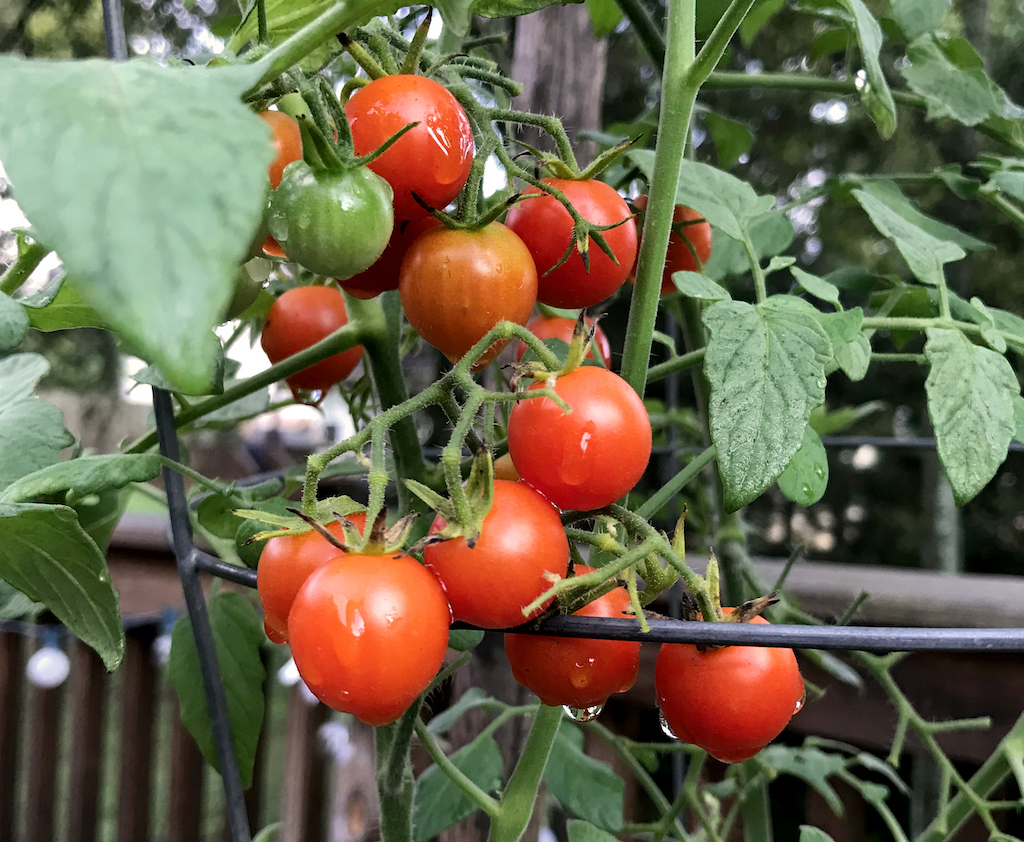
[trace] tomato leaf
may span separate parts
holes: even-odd
[[[816,827],[807,825],[800,825],[800,833],[799,842],[834,842],[833,838],[827,833]]]
[[[430,766],[416,781],[413,811],[413,842],[425,842],[475,812],[478,808],[436,764]],[[488,793],[493,793],[500,787],[503,764],[501,753],[493,737],[489,733],[481,735],[449,757],[455,765]]]
[[[740,158],[751,150],[754,138],[752,133],[744,123],[724,117],[709,111],[703,114],[703,119],[711,134],[717,154],[717,163],[723,169],[730,169],[738,163]]]
[[[807,272],[795,266],[791,266],[790,270],[798,285],[806,292],[816,298],[831,304],[840,311],[839,289],[833,284],[817,276]]]
[[[595,37],[602,38],[613,33],[623,18],[623,13],[616,0],[585,0],[588,10]]]
[[[34,602],[22,593],[0,578],[0,622],[20,619],[43,611],[46,607],[41,604]]]
[[[680,271],[672,274],[672,280],[677,289],[688,297],[706,301],[731,300],[731,295],[726,289],[706,276],[696,272]]]
[[[1020,395],[1015,395],[1013,399],[1014,420],[1015,426],[1014,440],[1024,445],[1024,398]]]
[[[829,336],[833,351],[833,360],[825,370],[829,373],[837,367],[843,370],[852,381],[859,381],[865,377],[870,361],[871,348],[869,340],[862,331],[863,311],[859,306],[850,310],[831,313],[821,313],[817,315],[819,322]]]
[[[208,609],[221,679],[228,691],[227,701],[233,745],[244,789],[251,785],[257,745],[264,715],[264,689],[265,670],[260,654],[260,647],[265,638],[262,621],[250,602],[238,593],[222,592],[209,599]],[[207,761],[216,769],[218,765],[212,724],[201,674],[197,647],[188,615],[184,615],[175,624],[172,634],[172,645],[167,668],[168,679],[178,695],[182,722],[193,736]]]
[[[1005,357],[987,348],[975,345],[958,330],[932,328],[927,331],[925,353],[932,367],[925,384],[929,414],[935,433],[938,453],[953,491],[957,505],[961,506],[973,498],[992,478],[1006,457],[1009,444],[1016,433],[1014,401],[1020,394],[1020,387],[1013,369]]]
[[[39,380],[49,371],[49,365],[43,357],[33,354],[16,354],[0,359],[0,489],[5,488],[13,482],[39,469],[58,462],[60,458],[60,450],[73,444],[74,438],[64,427],[61,413],[57,408],[34,395],[33,391]]]
[[[108,488],[73,501],[71,505],[76,512],[80,525],[106,556],[113,534],[134,492],[129,488]]]
[[[774,16],[786,6],[785,0],[759,0],[752,7],[740,25],[739,32],[742,43],[746,46],[750,45],[761,31]]]
[[[950,240],[937,238],[872,194],[862,189],[854,189],[853,194],[880,233],[895,244],[915,276],[924,283],[934,285],[943,283],[943,267],[945,263],[962,259],[967,255],[960,246]]]
[[[908,42],[913,40],[926,33],[934,31],[941,25],[942,21],[952,4],[952,0],[891,0],[891,11],[894,18]]]
[[[9,351],[17,347],[23,340],[28,330],[29,320],[24,306],[7,295],[0,292],[0,352]]]
[[[732,512],[753,500],[778,478],[800,446],[811,410],[824,401],[825,366],[832,357],[831,342],[816,318],[817,311],[803,300],[777,295],[758,305],[734,301],[715,303],[705,311],[704,322],[710,333],[705,359],[705,374],[711,386],[710,419],[712,437],[717,447],[719,468],[723,481],[726,507]]]
[[[865,78],[860,89],[861,101],[883,139],[889,139],[896,129],[896,113],[895,104],[881,65],[879,56],[883,43],[883,34],[880,25],[862,0],[839,0],[840,4],[846,8],[853,16],[854,30],[858,41],[865,66],[864,70]]]
[[[762,259],[774,256],[786,250],[792,243],[796,235],[791,222],[786,214],[779,212],[769,212],[749,222],[748,233],[757,255]],[[750,270],[749,259],[742,243],[719,231],[713,233],[712,254],[704,266],[704,274],[718,282],[729,276],[747,274]]]
[[[827,454],[818,434],[808,425],[805,429],[801,445],[779,478],[778,483],[779,488],[788,499],[802,506],[809,506],[819,501],[827,488],[829,473]]]
[[[568,842],[615,842],[616,838],[610,833],[588,822],[579,819],[569,821],[567,825],[567,832]]]
[[[606,831],[617,832],[623,827],[623,781],[607,764],[585,755],[583,748],[583,735],[579,728],[563,722],[555,738],[544,775],[549,791],[562,806],[580,818]]]
[[[143,61],[121,63],[93,60],[70,62],[29,61],[2,55],[0,59],[0,113],[19,113],[19,119],[0,122],[0,156],[37,238],[58,252],[83,299],[123,338],[160,367],[180,391],[204,393],[212,376],[217,345],[213,330],[232,295],[238,265],[246,253],[265,206],[267,166],[273,154],[267,127],[240,102],[240,95],[253,83],[254,67],[170,68]]]
[[[34,601],[42,603],[74,634],[98,653],[109,671],[116,669],[123,659],[125,644],[116,592],[111,582],[104,558],[96,544],[82,528],[73,509],[64,506],[0,503],[0,577]]]
[[[770,745],[759,754],[759,758],[769,767],[783,774],[789,774],[802,780],[817,792],[837,816],[843,816],[843,802],[828,779],[844,770],[845,759],[842,755],[835,753],[828,753],[818,748],[805,746],[797,748],[778,745]]]
[[[32,327],[41,331],[48,332],[78,327],[106,327],[106,324],[96,311],[85,303],[80,293],[66,277],[61,277],[41,291],[18,300],[27,308],[28,319]]]
[[[154,454],[137,455],[125,454],[85,456],[49,465],[19,479],[0,492],[0,502],[26,502],[45,495],[55,494],[70,490],[81,496],[97,493],[106,489],[119,488],[134,482],[146,482],[155,478],[160,473],[161,463],[159,457]]]

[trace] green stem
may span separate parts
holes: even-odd
[[[634,32],[647,52],[653,64],[657,67],[665,66],[665,43],[660,30],[641,0],[617,0],[617,4],[632,26]]]
[[[743,243],[744,250],[747,256],[751,269],[755,286],[755,296],[758,303],[763,302],[767,297],[765,274],[749,236],[745,236]]]
[[[376,775],[380,821],[380,833],[382,842],[412,842],[412,813],[414,789],[414,781],[409,750],[414,721],[419,718],[419,703],[417,702],[395,723],[374,729],[377,770]]]
[[[716,68],[736,31],[756,0],[733,0],[719,20],[714,29],[695,59],[692,72],[698,88],[702,86]]]
[[[376,14],[380,6],[379,0],[340,0],[337,4],[327,10],[256,62],[254,66],[260,73],[259,79],[242,96],[246,99],[253,97],[263,85],[275,79],[320,45],[332,39],[339,33]],[[242,45],[230,45],[236,49]]]
[[[705,348],[699,348],[693,351],[675,357],[648,369],[647,383],[655,382],[676,373],[700,364],[704,361]]]
[[[742,798],[743,835],[746,842],[773,842],[773,833],[767,782],[753,764],[743,764],[740,768],[739,773],[742,786],[745,791]]]
[[[563,715],[562,708],[540,704],[524,748],[502,797],[500,811],[492,823],[487,842],[518,842],[530,820],[544,770]]]
[[[264,45],[269,43],[268,25],[267,21],[266,4],[265,0],[257,0],[256,6],[257,10],[258,32],[258,37],[259,43]]]
[[[690,78],[695,56],[695,0],[668,0],[667,47],[663,72],[662,101],[654,164],[624,347],[621,375],[641,397],[645,391],[651,347],[660,298],[660,285],[671,229],[680,165],[690,129],[690,123],[699,85]]]
[[[21,287],[47,254],[51,251],[39,243],[33,243],[20,250],[18,258],[8,268],[0,278],[0,294],[11,295]]]
[[[980,192],[985,199],[1016,224],[1019,228],[1024,228],[1024,211],[1015,203],[998,193],[984,189]]]
[[[706,467],[717,458],[717,447],[712,444],[697,456],[665,484],[636,510],[636,514],[645,518],[653,517],[664,506],[684,487]]]
[[[479,808],[493,818],[497,817],[501,809],[499,803],[481,788],[454,764],[440,748],[433,736],[420,720],[415,723],[415,732],[425,748],[440,770]]]

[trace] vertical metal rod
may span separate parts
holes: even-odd
[[[104,28],[108,57],[114,61],[122,62],[127,60],[127,46],[123,18],[122,0],[102,0]]]
[[[220,772],[223,781],[228,822],[233,842],[250,842],[251,836],[239,771],[235,758],[224,685],[221,680],[212,629],[203,592],[198,578],[197,561],[198,552],[193,544],[187,503],[182,475],[165,467],[163,471],[171,526],[173,546],[198,652],[200,667],[209,708]],[[160,453],[170,460],[179,461],[179,451],[170,393],[153,387],[153,400]]]

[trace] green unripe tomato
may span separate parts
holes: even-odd
[[[281,183],[272,195],[269,218],[270,233],[282,246],[289,258],[314,273],[343,280],[366,270],[379,258],[390,239],[394,224],[391,187],[385,180],[362,165],[339,171],[315,170],[303,161],[296,161],[286,167]]]

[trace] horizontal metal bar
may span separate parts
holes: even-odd
[[[644,633],[635,619],[567,616],[553,616],[537,624],[529,624],[516,628],[514,632],[569,637],[590,637],[617,640],[630,640],[660,643],[664,642],[871,651],[1024,652],[1024,628],[933,628],[846,626],[779,625],[691,622],[675,620],[650,620],[650,633]],[[457,622],[452,628],[473,628]]]

